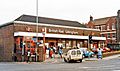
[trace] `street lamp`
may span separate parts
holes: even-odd
[[[36,43],[37,41],[36,46],[35,52],[36,54],[36,61],[38,61],[37,58],[38,52],[37,54],[38,42],[38,0],[36,0]]]

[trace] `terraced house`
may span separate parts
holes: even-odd
[[[113,47],[114,47],[114,44],[116,48],[116,44],[117,46],[120,42],[120,35],[119,37],[120,33],[120,10],[118,10],[117,16],[113,16],[102,18],[94,19],[94,21],[92,16],[90,16],[90,21],[85,25],[89,28],[92,28],[101,30],[101,31],[100,35],[106,37],[106,41],[104,43],[108,45],[105,45],[106,48],[106,46],[110,47],[108,46]]]

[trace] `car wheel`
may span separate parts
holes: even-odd
[[[81,64],[82,60],[82,59],[79,60]]]
[[[71,56],[70,55],[67,62],[69,62],[70,64],[71,60]]]
[[[64,61],[67,62],[67,61],[64,57]]]

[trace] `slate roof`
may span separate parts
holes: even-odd
[[[112,17],[108,17],[96,19],[94,19],[93,23],[94,21],[94,25],[101,25],[106,24],[109,20],[111,18],[116,18],[116,16],[110,16]]]
[[[42,23],[42,24],[46,24],[59,25],[66,26],[77,27],[81,27],[85,28],[85,25],[81,24],[80,23],[76,21],[72,21],[66,20],[56,19],[44,17],[39,17],[38,20],[39,24]],[[35,23],[36,21],[36,16],[26,15],[21,15],[20,17],[14,20],[15,21],[20,21],[27,22],[31,22]]]

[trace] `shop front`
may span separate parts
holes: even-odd
[[[16,60],[19,61],[27,61],[27,53],[29,49],[31,53],[31,61],[36,61],[36,57],[37,59],[37,61],[44,61],[45,59],[51,57],[48,55],[50,55],[49,51],[46,50],[50,48],[53,49],[55,47],[56,50],[58,50],[58,47],[62,47],[63,48],[63,52],[67,52],[65,51],[72,48],[86,48],[90,47],[88,45],[88,35],[85,34],[90,34],[91,30],[82,29],[78,29],[64,28],[48,27],[44,26],[44,27],[38,29],[40,30],[44,29],[45,30],[44,33],[45,33],[44,36],[42,31],[37,33],[36,32],[32,32],[31,33],[32,29],[31,27],[31,31],[20,31],[14,32],[16,51]],[[104,41],[106,39],[103,37],[94,36],[99,34],[97,33],[99,32],[93,31],[92,31],[92,32],[96,33],[93,37],[93,41],[96,41],[94,42],[93,42],[92,46],[95,45],[96,45],[97,48],[100,41]],[[37,37],[35,36],[38,35]]]

